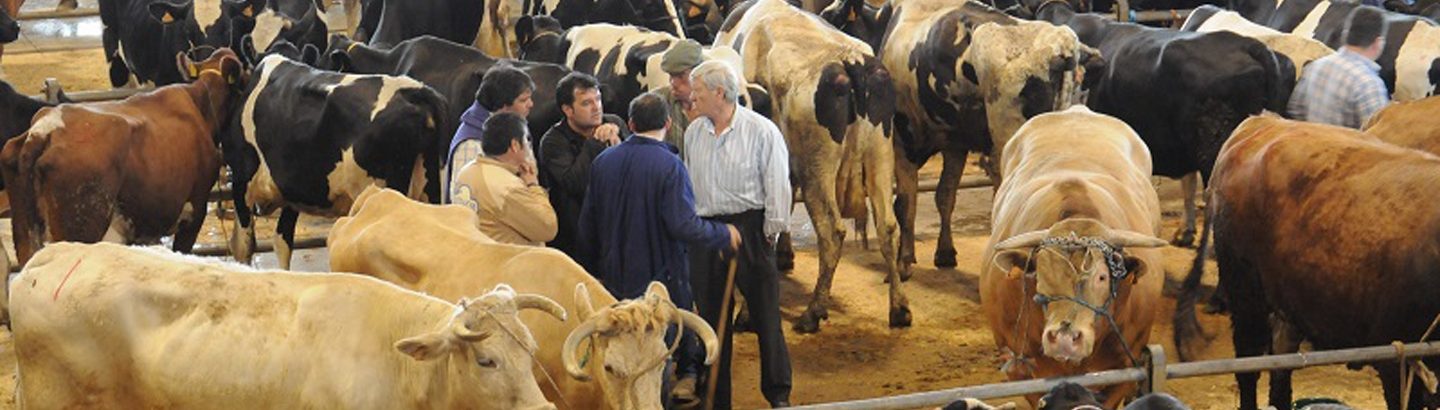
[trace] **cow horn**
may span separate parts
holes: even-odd
[[[1119,230],[1111,229],[1107,234],[1106,240],[1113,246],[1121,247],[1150,248],[1162,247],[1168,244],[1166,241],[1147,234],[1126,230]]]
[[[581,381],[589,381],[591,377],[580,364],[576,361],[575,352],[579,346],[580,342],[589,337],[596,331],[598,318],[592,318],[587,320],[571,331],[564,343],[562,349],[562,361],[567,372],[574,378]]]
[[[594,309],[592,305],[587,286],[582,281],[581,283],[577,283],[574,294],[578,318],[581,320],[586,320],[594,315]]]
[[[647,286],[646,296],[648,297],[653,296],[658,297],[668,302],[671,301],[669,289],[661,282],[657,281],[653,281]]]
[[[567,313],[565,309],[555,301],[542,295],[534,294],[521,294],[516,296],[514,300],[517,306],[520,310],[531,309],[539,310],[548,313],[563,322],[567,320]]]
[[[466,325],[464,319],[457,319],[452,327],[452,331],[459,340],[470,343],[477,343],[482,341],[489,336],[489,332],[479,332],[472,330]]]
[[[710,325],[699,316],[687,310],[677,309],[677,313],[682,324],[694,332],[702,341],[706,349],[705,365],[711,365],[719,354],[720,344],[717,335]]]
[[[994,250],[1007,250],[1032,247],[1039,245],[1048,234],[1048,230],[1038,230],[1014,236],[999,243],[994,246]]]

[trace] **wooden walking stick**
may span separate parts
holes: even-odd
[[[723,346],[726,340],[726,330],[732,319],[730,310],[733,297],[734,284],[737,266],[738,251],[735,256],[730,259],[728,269],[726,284],[722,299],[722,307],[718,323],[717,335],[720,346],[721,356],[723,356]],[[722,357],[710,366],[706,389],[704,410],[714,410],[714,396],[717,386]]]

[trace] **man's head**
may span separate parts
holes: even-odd
[[[482,136],[482,149],[484,154],[499,161],[516,165],[523,163],[530,155],[530,147],[528,129],[524,118],[515,113],[507,112],[500,112],[488,118],[484,125]]]
[[[663,136],[666,129],[670,126],[668,107],[663,98],[652,92],[648,92],[632,100],[629,106],[629,127],[635,134],[656,134],[652,136]]]
[[[733,108],[737,103],[740,90],[738,74],[726,63],[715,59],[701,64],[693,69],[690,76],[692,87],[692,99],[696,109],[701,115],[712,118]]]
[[[532,94],[535,87],[533,82],[527,74],[513,66],[505,65],[499,65],[487,71],[475,96],[476,102],[483,108],[493,113],[504,112],[514,113],[522,117],[528,116],[533,105]]]
[[[1350,14],[1345,27],[1345,44],[1350,47],[1361,49],[1361,53],[1372,60],[1377,59],[1384,46],[1384,36],[1388,26],[1383,11],[1375,7],[1367,6],[1361,6],[1355,8]]]
[[[578,72],[572,72],[561,79],[557,85],[556,94],[556,100],[571,127],[579,131],[596,128],[602,124],[603,118],[603,108],[598,81],[592,76]]]
[[[663,55],[660,68],[670,75],[669,82],[672,90],[672,94],[678,101],[689,102],[691,90],[690,76],[692,69],[704,61],[701,45],[697,41],[687,39],[676,44]]]

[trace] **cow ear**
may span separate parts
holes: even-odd
[[[314,66],[318,63],[320,51],[314,44],[305,44],[302,50],[302,54],[301,61],[307,65]]]
[[[198,69],[189,58],[186,52],[177,52],[175,57],[178,70],[181,73],[183,82],[191,82],[198,78]]]
[[[532,17],[528,15],[519,18],[516,23],[514,29],[517,46],[522,49],[532,41],[535,33],[534,21]]]
[[[444,335],[440,332],[434,332],[404,339],[395,343],[394,347],[399,351],[419,361],[427,361],[436,359],[444,355],[454,349],[451,338]]]
[[[240,39],[235,51],[245,58],[243,59],[253,65],[257,65],[260,59],[257,51],[255,48],[252,36],[250,34],[246,34]]]
[[[967,61],[962,63],[962,74],[970,83],[979,85],[978,76],[973,65]]]
[[[1031,263],[1028,250],[1018,249],[1012,250],[1001,251],[994,256],[993,263],[998,270],[1005,273],[1007,279],[1019,279],[1026,273],[1031,270]]]
[[[193,6],[191,2],[172,3],[162,2],[148,4],[148,10],[153,18],[163,24],[170,24],[185,19],[185,17],[190,15],[190,11]]]
[[[1080,64],[1084,69],[1085,73],[1081,85],[1082,89],[1089,90],[1094,88],[1103,77],[1108,68],[1108,63],[1103,57],[1099,51],[1086,47],[1081,47],[1079,56]]]
[[[353,65],[348,53],[342,50],[331,51],[329,55],[331,66],[326,69],[342,72],[346,72],[350,71]]]
[[[1148,263],[1137,257],[1128,255],[1124,257],[1124,264],[1126,272],[1132,283],[1137,282],[1139,277],[1143,275],[1148,270]]]

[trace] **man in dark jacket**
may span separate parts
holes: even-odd
[[[535,87],[531,78],[521,70],[508,65],[500,65],[487,71],[476,93],[474,103],[462,114],[460,126],[452,138],[445,160],[448,171],[445,176],[446,192],[445,196],[447,204],[450,196],[450,187],[456,179],[461,168],[483,155],[481,142],[486,120],[493,114],[504,112],[511,112],[525,119],[533,106],[532,94]]]
[[[539,151],[540,183],[547,189],[558,220],[558,234],[548,245],[577,259],[577,226],[589,179],[591,164],[595,157],[606,148],[620,143],[622,136],[629,134],[618,116],[604,115],[598,81],[592,76],[576,72],[566,76],[559,81],[556,91],[556,101],[566,118],[551,128],[542,138]]]
[[[651,280],[665,283],[678,307],[694,310],[686,245],[694,245],[707,251],[733,250],[739,248],[740,234],[734,226],[705,220],[697,216],[689,176],[674,147],[663,140],[669,127],[673,125],[667,112],[667,100],[654,93],[645,93],[630,103],[630,127],[635,133],[619,145],[604,151],[593,162],[590,181],[580,218],[579,237],[580,263],[618,299],[641,298]],[[674,393],[678,406],[698,402],[694,386],[703,361],[703,352],[688,334],[676,352],[676,377],[680,382]]]

